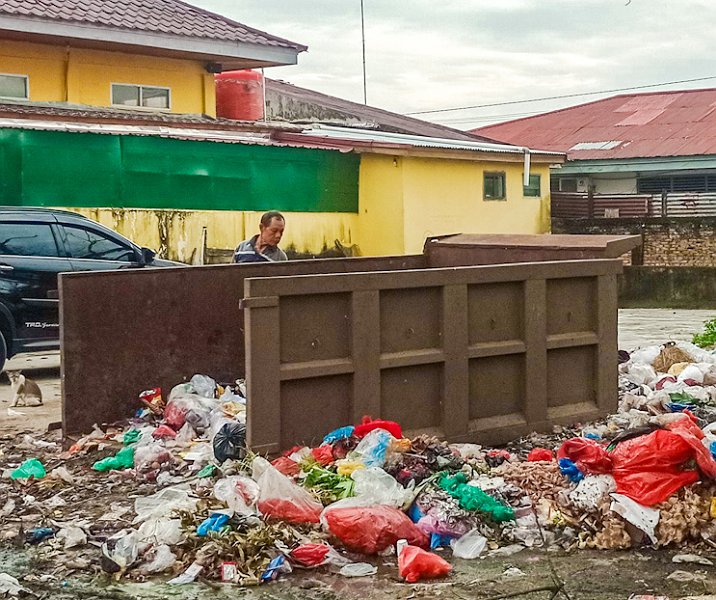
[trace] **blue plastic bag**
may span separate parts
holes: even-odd
[[[559,458],[559,468],[561,473],[574,483],[577,483],[583,479],[584,479],[584,474],[581,472],[573,461],[567,458]]]
[[[223,513],[212,513],[209,518],[205,519],[197,528],[197,535],[201,537],[207,536],[209,532],[217,532],[228,523],[230,516]]]
[[[292,572],[291,565],[288,563],[285,555],[280,554],[273,559],[272,559],[268,566],[260,578],[260,583],[266,583],[275,580],[282,573],[288,573]]]
[[[323,440],[322,445],[331,444],[337,441],[348,438],[352,436],[355,429],[355,427],[351,425],[352,426],[345,426],[334,430],[326,435]]]
[[[716,441],[713,441],[710,445],[709,449],[710,449],[711,454],[716,460]]]
[[[452,540],[456,539],[456,536],[446,535],[442,534],[432,533],[430,540],[430,549],[433,550],[437,548],[444,547],[450,547]]]

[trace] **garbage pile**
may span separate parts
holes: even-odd
[[[125,424],[92,431],[66,450],[46,436],[0,440],[0,464],[5,468],[0,484],[0,543],[34,546],[38,560],[52,566],[50,578],[101,572],[137,580],[163,575],[174,585],[205,579],[247,585],[266,583],[295,570],[321,567],[346,577],[374,575],[379,565],[390,565],[408,583],[448,575],[453,567],[444,557],[467,559],[515,554],[525,548],[600,549],[678,546],[696,553],[716,546],[716,356],[686,343],[620,353],[620,410],[602,422],[523,438],[500,450],[472,444],[453,444],[428,436],[406,439],[399,423],[368,418],[327,433],[319,445],[295,447],[272,460],[252,454],[245,444],[246,392],[241,382],[224,386],[201,374],[171,390],[166,401],[159,388],[142,393],[136,415]]]

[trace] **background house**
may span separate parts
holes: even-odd
[[[187,262],[203,262],[205,247],[229,249],[256,232],[260,213],[273,208],[285,212],[289,225],[282,245],[298,255],[318,255],[338,245],[374,255],[421,251],[425,236],[453,232],[539,233],[549,230],[549,165],[563,161],[560,153],[530,151],[365,106],[360,119],[371,114],[374,121],[363,123],[370,130],[329,128],[262,121],[246,122],[215,117],[215,74],[221,70],[294,63],[304,47],[174,0],[111,0],[100,3],[93,0],[9,0],[0,4],[0,95],[0,200],[1,204],[63,207],[86,214],[165,256]],[[356,111],[354,104],[334,99],[345,110]],[[391,131],[375,132],[376,125]]]

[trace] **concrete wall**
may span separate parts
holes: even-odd
[[[712,267],[625,267],[624,272],[619,278],[619,306],[625,308],[657,308],[716,309],[716,268]]]
[[[694,218],[675,218],[669,219],[653,218],[631,219],[553,219],[552,228],[554,233],[623,234],[642,234],[644,242],[641,251],[641,263],[645,266],[712,267],[716,266],[716,217],[698,217]]]
[[[214,75],[207,73],[200,61],[185,60],[119,52],[111,52],[74,48],[64,45],[53,45],[0,40],[0,72],[29,76],[29,99],[34,102],[64,102],[94,106],[111,106],[111,83],[120,83],[167,87],[171,89],[171,112],[178,113],[216,115]]]

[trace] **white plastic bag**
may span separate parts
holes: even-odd
[[[191,378],[190,383],[195,393],[206,398],[214,399],[214,392],[216,388],[216,384],[215,380],[208,376],[199,374],[196,374]]]
[[[171,550],[168,545],[163,544],[156,547],[147,554],[146,558],[151,559],[141,566],[140,570],[145,573],[149,574],[162,572],[172,567],[176,561],[177,557]]]
[[[355,456],[368,467],[382,467],[386,461],[387,450],[394,438],[389,432],[383,429],[377,428],[367,434],[359,443],[354,450],[351,456]]]
[[[640,504],[629,497],[616,493],[609,494],[613,500],[609,509],[616,513],[645,533],[653,543],[657,542],[655,530],[660,518],[660,511]]]
[[[80,546],[84,546],[87,542],[87,535],[80,527],[70,526],[59,531],[56,537],[59,540],[64,541],[64,550]]]
[[[216,499],[226,503],[229,508],[237,514],[242,515],[248,515],[255,514],[256,510],[256,505],[260,495],[260,489],[257,483],[253,480],[247,477],[239,476],[230,476],[217,481],[214,486],[214,495]]]
[[[105,556],[116,564],[122,569],[126,569],[136,561],[139,553],[138,546],[139,542],[137,532],[132,530],[121,530],[107,540],[102,546],[102,551]]]
[[[166,545],[171,546],[179,544],[184,540],[184,536],[179,519],[151,518],[144,522],[140,527],[138,531],[138,541],[141,543],[151,543],[155,545]]]
[[[402,507],[406,501],[412,498],[412,490],[403,488],[396,480],[382,469],[377,467],[371,467],[364,469],[359,469],[353,472],[351,476],[355,483],[354,493],[356,497],[368,499],[369,504],[376,504],[389,505],[398,508]]]
[[[137,515],[133,522],[135,524],[143,522],[150,518],[160,518],[169,515],[172,511],[179,510],[193,511],[196,508],[197,500],[190,498],[187,490],[182,487],[166,488],[150,496],[142,497],[137,498],[135,502],[135,511]]]
[[[473,529],[458,539],[451,541],[451,546],[454,557],[469,560],[478,558],[486,548],[488,540],[476,529]]]
[[[625,376],[629,381],[638,385],[646,384],[650,385],[657,380],[657,374],[653,367],[649,364],[637,364],[631,363],[626,372]]]

